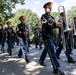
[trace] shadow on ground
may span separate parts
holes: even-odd
[[[45,62],[47,66],[46,67],[40,66],[38,62],[41,54],[42,52],[42,50],[36,49],[33,47],[31,49],[30,47],[30,52],[28,54],[28,58],[29,56],[30,63],[26,63],[24,59],[22,58],[19,59],[17,56],[18,52],[18,48],[14,50],[13,51],[13,56],[11,57],[9,57],[7,53],[1,54],[0,55],[0,75],[54,75],[52,72],[53,69],[49,58],[47,54],[47,58],[46,58]],[[61,55],[61,59],[59,60],[58,60],[61,66],[61,68],[60,69],[64,71],[66,75],[76,75],[76,63],[72,64],[69,64],[67,61],[65,54],[62,53]],[[74,51],[74,55],[72,55],[74,58],[75,60],[76,55],[76,51]]]

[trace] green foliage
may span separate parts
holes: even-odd
[[[31,25],[33,32],[36,24],[36,22],[37,24],[40,20],[37,14],[33,12],[29,9],[28,10],[24,9],[20,9],[17,11],[16,12],[13,17],[8,20],[12,21],[12,25],[15,27],[20,23],[19,18],[20,16],[25,15],[26,17],[26,23],[29,25]]]
[[[67,19],[69,24],[71,24],[74,16],[76,16],[76,6],[73,6],[69,11],[68,9],[67,15]]]
[[[32,36],[31,34],[30,41],[31,43],[35,44],[35,38],[34,33]]]
[[[0,22],[4,21],[3,22],[5,21],[12,16],[13,16],[12,12],[12,8],[15,8],[15,5],[18,4],[25,4],[24,1],[26,0],[0,0]]]
[[[30,41],[31,43],[35,44],[35,42],[36,38],[34,34],[32,36],[31,34]],[[43,40],[41,36],[40,39],[41,43],[43,43]]]
[[[55,19],[56,22],[58,22],[58,17],[59,19],[58,15],[59,17],[58,12],[52,12],[51,14]]]

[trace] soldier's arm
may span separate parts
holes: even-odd
[[[54,17],[53,19],[53,16],[51,20],[48,20],[48,17],[44,15],[42,15],[41,20],[42,25],[46,25],[44,26],[48,25],[52,28],[57,28],[58,26],[57,27]]]
[[[7,42],[8,35],[7,28],[5,28],[5,32],[4,35],[6,36],[4,36]]]
[[[19,34],[23,33],[19,30],[19,28],[18,24],[16,28],[16,33]]]
[[[13,29],[13,35],[15,39],[17,36],[15,31]]]
[[[47,17],[46,19],[44,15],[41,16],[41,22],[43,26],[43,24],[47,25],[48,24],[47,19]]]

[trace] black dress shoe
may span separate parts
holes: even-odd
[[[57,74],[58,70],[56,68],[55,70],[54,68],[53,73]]]
[[[37,48],[39,47],[34,47]]]
[[[19,56],[17,57],[21,58],[23,57]]]
[[[25,59],[28,64],[29,62],[29,61],[27,57]]]
[[[14,46],[11,47],[14,48]]]
[[[42,49],[42,47],[39,48]]]
[[[69,54],[74,54],[72,52]]]
[[[39,61],[39,64],[43,66],[47,66],[44,64],[44,62]]]
[[[25,59],[28,64],[29,62],[29,61],[26,57]]]
[[[12,56],[12,54],[9,54],[9,56]]]
[[[62,70],[56,69],[52,71],[54,72],[52,73],[59,75],[65,75],[64,72],[60,71]]]
[[[76,61],[72,60],[68,60],[69,63],[75,63]]]
[[[5,53],[5,51],[3,49],[3,53]]]
[[[21,58],[23,58],[21,57],[23,56],[18,54],[18,57]]]

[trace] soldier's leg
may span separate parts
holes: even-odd
[[[53,73],[60,75],[64,75],[64,72],[63,72],[59,69],[60,65],[58,61],[57,60],[56,55],[54,51],[54,44],[52,39],[48,39],[50,40],[45,40],[45,43],[48,48],[48,53],[53,66],[53,70],[54,68]]]
[[[66,38],[65,42],[66,40],[66,52],[65,53],[69,63],[74,63],[75,62],[71,56],[70,57],[70,53],[68,43]]]
[[[26,51],[29,52],[29,49],[28,38],[27,39],[24,43],[26,47]]]
[[[0,39],[1,51],[3,51],[2,48],[2,39]]]
[[[3,54],[5,52],[4,48],[5,40],[3,38],[2,42],[2,46]]]
[[[12,40],[12,48],[14,48],[14,37]]]
[[[73,54],[72,51],[73,49],[71,47],[71,42],[69,45],[69,54]]]
[[[20,45],[22,50],[23,55],[27,63],[28,62],[29,62],[27,55],[26,47],[24,41],[22,41],[24,40],[20,41]]]
[[[9,40],[7,40],[7,44],[8,46],[7,51],[9,54]]]
[[[8,42],[8,50],[10,57],[12,54],[12,41],[10,40],[6,41]]]
[[[47,40],[45,41],[46,45],[48,48],[48,53],[49,53],[51,58],[50,58],[54,69],[57,69],[59,66],[60,68],[60,66],[57,60],[56,55],[54,51],[54,44],[52,39]]]
[[[36,36],[35,40],[35,44],[36,44],[35,48],[39,48],[37,47],[38,45],[38,38]]]
[[[28,38],[28,45],[30,48],[30,38]]]
[[[48,47],[44,46],[44,49],[40,57],[39,61],[40,65],[46,66],[44,63],[45,57],[46,59],[47,52],[47,48]]]
[[[21,47],[18,54],[19,59],[20,58],[22,57],[22,52]]]
[[[19,39],[17,37],[16,40],[17,46],[19,46]]]
[[[76,48],[76,36],[74,36],[74,48]]]
[[[38,40],[39,42],[38,41],[40,49],[42,48],[42,44],[40,38],[40,36]]]
[[[58,59],[60,59],[59,56],[63,48],[62,41],[60,40],[58,49],[56,51],[56,55]]]
[[[39,43],[40,49],[42,49],[42,43],[41,42]]]
[[[21,45],[18,53],[18,57],[21,58],[22,58],[23,52],[22,54],[22,50],[21,47],[22,49]],[[20,43],[20,40],[17,38],[16,37],[17,43],[21,44]]]

